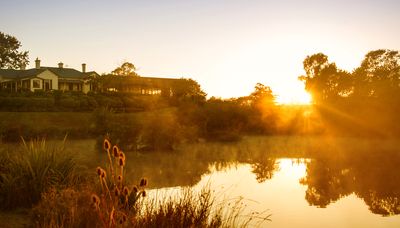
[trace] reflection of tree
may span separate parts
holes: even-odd
[[[278,168],[278,166],[276,162],[276,159],[272,158],[267,158],[252,164],[252,171],[256,176],[256,180],[260,183],[264,182],[272,178],[274,173]]]
[[[397,171],[400,160],[399,156],[395,155],[392,156],[386,155],[356,156],[341,160],[340,162],[327,159],[313,160],[307,164],[307,176],[300,182],[308,186],[305,198],[312,205],[320,207],[325,207],[331,203],[336,201],[345,196],[354,193],[359,197],[363,199],[368,206],[370,211],[376,214],[380,214],[386,216],[400,214],[400,175]]]
[[[374,213],[376,214],[380,214],[386,216],[400,214],[400,208],[399,195],[395,196],[388,196],[382,195],[382,194],[375,191],[370,191],[368,195],[359,195],[359,197],[362,197],[367,205],[369,206],[369,210]]]
[[[342,170],[335,167],[331,167],[327,166],[325,162],[313,161],[307,165],[307,177],[301,180],[302,184],[308,185],[305,198],[311,205],[315,205],[319,207],[325,207],[331,203],[336,201],[341,198],[351,193],[349,189],[351,178],[349,178],[349,172],[346,170]]]

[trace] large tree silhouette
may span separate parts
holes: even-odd
[[[305,89],[312,94],[313,99],[318,107],[322,117],[337,128],[342,128],[340,132],[361,134],[396,135],[400,135],[400,127],[394,124],[398,119],[397,114],[400,110],[399,106],[400,100],[400,55],[398,51],[390,50],[376,50],[368,53],[365,57],[360,66],[355,69],[352,73],[347,72],[338,68],[335,63],[328,61],[328,57],[321,53],[307,56],[303,63],[305,74],[299,77],[305,84]]]
[[[25,66],[29,63],[28,55],[28,51],[20,51],[18,50],[21,46],[20,40],[19,42],[16,37],[0,32],[0,68],[3,69],[3,68],[8,69],[17,69],[21,68]]]

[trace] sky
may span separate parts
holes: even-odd
[[[63,61],[64,66],[81,69],[81,63],[87,63],[87,70],[93,70],[101,74],[110,72],[125,61],[134,63],[138,69],[137,74],[144,76],[178,78],[191,78],[198,81],[207,95],[225,98],[249,95],[257,82],[271,87],[280,102],[301,102],[306,95],[303,83],[296,78],[304,73],[302,63],[306,56],[321,52],[325,54],[342,69],[351,70],[358,66],[368,51],[382,48],[400,50],[400,1],[394,0],[331,0],[327,1],[321,0],[263,0],[150,0],[142,1],[108,0],[30,1],[12,0],[8,1],[0,0],[0,31],[14,36],[22,42],[22,50],[29,50],[30,67],[34,67],[34,61],[38,56],[43,66],[54,66]]]

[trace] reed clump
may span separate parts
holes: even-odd
[[[11,209],[19,207],[31,207],[41,199],[41,194],[53,187],[58,188],[63,188],[71,186],[76,186],[80,181],[80,177],[76,170],[76,163],[71,155],[64,153],[64,143],[59,147],[48,147],[44,139],[40,140],[31,140],[29,143],[22,139],[22,146],[13,148],[9,151],[2,155],[1,164],[0,187],[0,207],[3,209]]]

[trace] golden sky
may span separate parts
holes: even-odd
[[[349,0],[325,1],[310,0],[302,1],[293,0],[271,1],[267,0],[239,1],[235,0],[169,1],[105,1],[101,0],[73,1],[15,1],[1,2],[0,15],[0,31],[16,36],[22,43],[22,49],[29,50],[32,68],[36,56],[40,58],[44,66],[55,66],[61,61],[67,66],[80,69],[81,63],[85,62],[88,69],[103,73],[109,72],[125,61],[133,62],[139,69],[138,73],[143,76],[168,77],[187,77],[195,79],[209,95],[226,98],[249,95],[257,82],[270,86],[281,102],[302,102],[305,98],[305,92],[297,77],[303,73],[302,62],[307,55],[322,52],[329,56],[331,61],[335,61],[339,67],[350,70],[359,65],[363,57],[368,51],[380,48],[400,50],[400,2],[392,0],[372,1]]]

